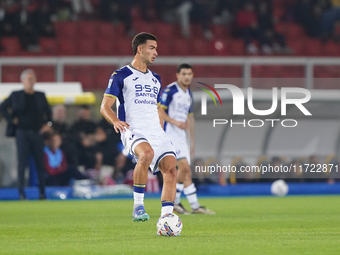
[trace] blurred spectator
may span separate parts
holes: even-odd
[[[100,5],[100,17],[102,20],[116,23],[117,22],[122,22],[124,25],[126,34],[130,36],[134,36],[135,34],[134,30],[132,28],[132,21],[131,10],[133,6],[133,1],[131,0],[101,0]]]
[[[8,9],[9,9],[6,1],[2,0],[4,1],[0,1],[0,35],[3,36],[12,36],[16,35],[16,32],[13,25],[13,19],[11,14]]]
[[[336,8],[334,9],[327,9],[323,12],[322,19],[322,38],[325,42],[326,41],[330,39],[334,39],[335,41],[339,41],[340,32],[335,29],[337,22],[339,22],[340,20],[340,8]]]
[[[214,13],[213,23],[216,24],[222,24],[227,25],[231,23],[235,18],[235,14],[237,13],[238,9],[238,2],[233,0],[217,0],[217,1]]]
[[[312,0],[298,0],[294,7],[294,17],[296,21],[306,28],[308,20],[312,18],[313,8]],[[322,13],[320,8],[320,15]]]
[[[89,106],[83,105],[80,109],[78,113],[78,120],[71,126],[70,133],[77,139],[78,155],[78,159],[81,165],[85,165],[85,169],[91,169],[100,170],[103,160],[103,156],[98,146],[98,142],[103,142],[106,138],[106,134],[102,129],[98,127],[96,123],[90,119],[91,117],[91,112]]]
[[[104,118],[99,121],[98,125],[106,134],[106,139],[99,143],[99,145],[103,154],[103,163],[106,165],[110,165],[114,166],[114,171],[113,178],[118,179],[122,178],[129,170],[134,168],[134,164],[130,158],[123,154],[121,150],[124,149],[120,139],[120,134],[116,133],[113,128],[112,124],[111,124]]]
[[[206,0],[169,0],[156,0],[156,10],[160,15],[162,20],[169,23],[174,23],[179,21],[181,28],[182,35],[187,38],[189,38],[191,34],[190,31],[190,23],[192,22],[199,23],[202,28],[204,36],[208,39],[212,39],[213,35],[209,28],[209,2]]]
[[[71,0],[74,12],[75,12],[75,16],[74,19],[76,20],[84,18],[88,18],[92,17],[93,13],[93,8],[90,0]]]
[[[70,131],[68,126],[66,122],[66,109],[64,105],[55,105],[52,109],[52,120],[53,125],[52,125],[54,132],[56,132],[60,135],[62,139],[62,143],[61,148],[63,151],[66,157],[66,159],[69,165],[75,166],[79,165],[78,155],[77,151],[77,140],[74,136],[70,134]]]
[[[306,32],[310,37],[321,38],[322,34],[323,34],[322,29],[323,18],[322,17],[322,10],[319,5],[312,7],[312,12],[305,22],[303,23]]]
[[[44,156],[45,168],[47,173],[46,180],[46,185],[51,186],[67,186],[72,178],[73,179],[81,180],[82,179],[87,179],[87,177],[82,174],[75,166],[69,166],[66,160],[65,154],[60,147],[62,142],[60,135],[57,133],[44,133],[44,139],[45,143],[44,152]]]
[[[256,40],[258,41],[260,45],[265,47],[264,35],[263,34],[259,29],[257,17],[255,10],[254,4],[250,2],[248,2],[244,4],[244,8],[240,10],[237,14],[236,23],[241,35],[243,38],[247,52],[251,54],[255,54],[258,52],[258,48],[252,43],[252,40]]]
[[[18,35],[20,43],[23,49],[27,51],[36,52],[40,51],[39,42],[39,29],[37,25],[37,12],[34,10],[29,10],[29,1],[25,0],[21,0],[19,5],[19,9],[13,14],[13,22],[14,28]]]
[[[295,20],[301,24],[304,28],[306,32],[309,36],[322,39],[324,41],[331,39],[338,41],[340,40],[340,32],[338,28],[338,23],[340,20],[340,9],[336,4],[334,9],[330,0],[299,0],[295,6]]]
[[[68,131],[68,128],[66,122],[66,109],[64,105],[58,104],[60,105],[57,105],[53,106],[52,110],[53,128],[54,131],[61,135],[62,138],[66,138],[65,137]]]
[[[288,54],[292,53],[292,51],[286,44],[285,36],[282,34],[275,31],[274,24],[276,22],[273,17],[271,9],[266,1],[263,1],[259,4],[257,18],[258,18],[258,22],[260,33],[264,33],[264,45],[262,45],[262,51],[267,54],[271,54],[273,51],[277,53]]]
[[[54,37],[55,35],[55,31],[53,26],[53,22],[55,18],[53,13],[48,3],[44,2],[38,6],[36,23],[38,27],[39,33],[40,36],[47,37]]]
[[[71,3],[67,0],[59,0],[58,2],[57,0],[56,11],[57,19],[60,21],[64,21],[71,20],[72,16],[72,8]]]
[[[191,22],[198,23],[201,25],[205,38],[209,40],[213,39],[214,36],[209,27],[210,18],[209,11],[209,5],[210,1],[206,0],[194,0],[193,3],[192,9],[190,14],[190,18]]]

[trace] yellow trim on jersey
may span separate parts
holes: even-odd
[[[192,112],[187,114],[190,116],[194,114],[193,112]]]
[[[113,72],[111,76],[117,74],[116,72]]]
[[[118,98],[116,96],[109,94],[105,93],[104,96],[112,97],[113,98]]]
[[[167,108],[168,110],[168,107],[164,105],[160,105],[160,107],[166,110]]]

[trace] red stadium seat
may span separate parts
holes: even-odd
[[[273,10],[273,17],[276,18],[281,19],[284,15],[286,11],[284,8],[280,7],[275,7]]]
[[[82,21],[79,23],[78,32],[78,38],[83,39],[92,39],[96,37],[97,33],[98,23],[93,21]]]
[[[195,39],[191,41],[191,55],[200,56],[209,55],[210,53],[210,42],[205,39]]]
[[[293,49],[294,55],[299,56],[305,55],[305,49],[306,49],[304,41],[305,41],[305,39],[301,39],[301,36],[300,39],[294,39],[287,40],[287,45]]]
[[[114,30],[115,28],[115,35],[122,36],[126,35],[126,31],[124,25],[121,23],[117,24],[116,23]],[[131,44],[131,39],[130,42]]]
[[[314,77],[317,78],[340,78],[340,67],[338,66],[315,66],[314,69]],[[326,85],[325,83],[324,85]]]
[[[235,39],[231,41],[229,45],[229,49],[230,55],[243,55],[245,54],[245,50],[244,41],[240,39]]]
[[[40,38],[40,46],[43,54],[50,55],[56,55],[57,53],[57,46],[56,39],[54,38]]]
[[[115,37],[115,27],[112,23],[104,22],[99,22],[98,25],[98,31],[97,36],[100,38],[102,38],[109,41],[114,39]]]
[[[190,25],[191,38],[203,39],[204,37],[202,27],[200,24],[194,24],[196,23]]]
[[[123,56],[131,56],[132,54],[131,38],[124,37],[120,37],[116,39],[115,42],[116,47],[114,49],[114,55]]]
[[[114,40],[109,40],[105,38],[96,38],[95,47],[95,55],[104,56],[109,56],[114,55]]]
[[[252,66],[252,78],[272,78],[277,76],[277,70],[276,66],[264,66],[254,65],[256,66]]]
[[[137,22],[136,21],[133,25],[134,30],[138,33],[143,32],[152,33],[150,34],[155,34],[154,28],[152,23],[141,21]],[[158,37],[157,33],[156,36]]]
[[[293,23],[287,23],[287,28],[285,32],[288,38],[297,40],[297,37],[301,37],[300,36],[305,34],[303,27],[297,24]]]
[[[168,24],[160,22],[156,22],[154,23],[155,29],[155,36],[159,39],[170,39],[174,37],[174,25],[170,24]]]
[[[327,43],[323,45],[323,54],[327,56],[339,56],[340,54],[340,49],[338,44],[332,41],[331,41],[327,42]]]
[[[76,42],[71,38],[65,39],[67,38],[64,38],[60,40],[58,46],[58,55],[65,56],[75,55],[76,53]]]
[[[78,29],[78,22],[70,21],[59,21],[55,23],[56,32],[59,39],[60,38],[74,38],[75,35],[77,35]]]
[[[38,83],[39,82],[55,82],[55,67],[53,66],[42,66],[35,68],[37,76]]]
[[[161,56],[169,56],[173,54],[172,43],[167,40],[163,39],[158,39],[157,47],[157,51],[160,57]]]
[[[219,39],[223,39],[229,36],[229,32],[226,27],[227,26],[221,25],[216,25],[212,26],[212,33],[214,34],[215,38]]]
[[[83,88],[86,89],[93,89],[95,86],[94,78],[93,73],[94,67],[92,66],[79,66],[75,71],[75,77],[76,81],[81,82]]]
[[[92,89],[106,89],[108,84],[109,79],[114,70],[118,69],[117,68],[116,66],[97,66],[93,68],[94,76],[94,80]]]
[[[3,66],[2,69],[2,78],[1,82],[20,82],[20,75],[23,70],[24,70],[22,67],[18,66]]]
[[[176,39],[173,41],[174,47],[174,49],[173,54],[177,56],[183,56],[188,55],[189,49],[190,51],[189,40],[183,39]]]
[[[275,27],[275,31],[279,32],[277,33],[281,33],[285,34],[286,33],[287,25],[287,24],[283,22],[280,22],[276,24]]]
[[[71,65],[67,65],[65,66],[64,67],[64,81],[67,82],[72,82],[77,81],[76,74],[77,68],[79,67]]]
[[[81,40],[76,43],[76,54],[82,56],[89,56],[96,55],[95,52],[95,44],[94,39],[83,39],[85,40]]]
[[[243,76],[243,66],[225,66],[225,70],[224,68],[225,74],[225,78],[242,78]]]
[[[316,39],[307,39],[305,43],[305,45],[308,47],[305,47],[305,52],[307,56],[318,56],[322,55],[322,46],[320,40]]]
[[[20,55],[23,51],[19,42],[18,38],[16,37],[5,37],[3,38],[2,39],[2,44],[5,49],[5,51],[1,52],[1,55],[16,56]]]
[[[279,71],[278,69],[277,77],[280,78],[304,78],[305,76],[305,67],[303,66],[280,66]]]

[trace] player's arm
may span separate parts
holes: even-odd
[[[164,129],[164,121],[163,116],[161,110],[160,104],[158,104],[158,108],[157,106],[159,116],[160,122],[162,129]]]
[[[164,108],[163,108],[161,104],[161,107],[159,109],[160,112],[164,121],[172,124],[176,126],[181,129],[187,129],[187,123],[183,122],[177,121],[174,119],[169,117],[167,113],[166,113]]]
[[[189,112],[187,120],[188,126],[188,131],[190,139],[190,153],[192,158],[194,157],[195,147],[195,123],[194,114]]]
[[[119,120],[114,112],[113,113],[112,107],[114,104],[116,100],[116,97],[113,97],[104,95],[101,106],[100,111],[100,112],[104,117],[106,120],[112,124],[113,124],[114,128],[117,133],[122,132],[129,128],[129,124],[125,123],[127,122],[121,121]]]

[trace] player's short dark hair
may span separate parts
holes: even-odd
[[[132,43],[133,54],[136,55],[137,53],[137,47],[140,45],[144,44],[149,40],[157,41],[157,39],[154,35],[144,32],[138,34],[133,38]]]
[[[183,64],[178,65],[177,69],[177,73],[180,73],[181,71],[181,69],[191,69],[193,72],[193,69],[191,65],[186,63],[181,63]]]

